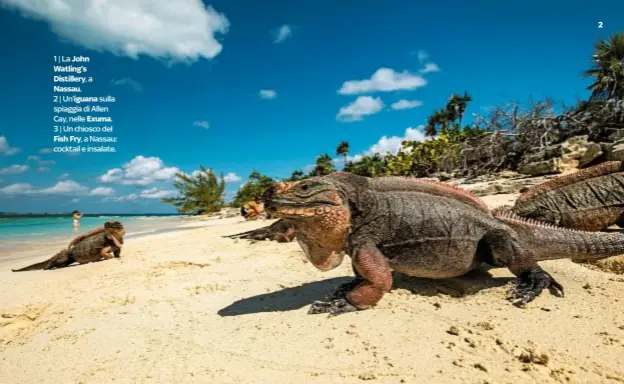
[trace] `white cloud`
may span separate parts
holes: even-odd
[[[63,180],[69,178],[70,175],[67,173],[65,173],[63,174],[59,176],[58,175],[58,179]]]
[[[433,63],[429,62],[431,63],[426,63],[424,68],[420,70],[419,71],[419,72],[424,74],[434,72],[439,72],[440,70],[440,69],[437,64]]]
[[[402,137],[396,136],[392,136],[390,137],[384,136],[376,143],[369,148],[364,154],[369,156],[378,153],[382,156],[389,152],[389,153],[396,154],[402,147],[402,142],[406,140],[413,141],[424,141],[425,137],[422,131],[424,127],[420,126],[416,128],[408,127]]]
[[[71,202],[76,203],[80,201],[80,199],[78,198],[73,198],[71,201]]]
[[[430,61],[430,57],[429,53],[423,50],[419,50],[416,54],[420,63],[424,65],[423,69],[419,70],[419,73],[425,74],[434,72],[438,72],[441,70],[438,65]]]
[[[48,154],[53,153],[53,149],[51,148],[43,148],[39,150],[39,153],[42,154]]]
[[[419,62],[423,63],[429,59],[429,55],[427,51],[423,50],[419,50],[418,52],[417,50],[417,55]]]
[[[56,164],[56,161],[52,160],[40,160],[39,163],[39,165],[49,165]]]
[[[384,108],[384,104],[380,97],[375,98],[368,96],[359,96],[355,101],[346,106],[341,108],[336,116],[337,120],[348,122],[361,121],[363,116],[372,115],[378,113]]]
[[[34,188],[31,184],[25,183],[15,183],[0,189],[0,193],[8,195],[82,195],[88,193],[88,188],[74,181],[67,180],[57,182],[56,184],[48,188],[38,189]]]
[[[259,91],[259,96],[264,99],[274,99],[277,95],[276,91],[275,90],[267,89],[263,89]]]
[[[178,195],[178,192],[173,190],[162,190],[158,188],[150,188],[152,189],[142,190],[139,196],[140,198],[149,199],[159,199],[167,197],[170,197]]]
[[[119,168],[114,168],[116,169],[111,169],[109,170],[103,175],[98,178],[99,181],[105,183],[111,183],[116,182],[122,179],[123,175],[123,170]]]
[[[372,75],[370,79],[358,80],[352,80],[344,82],[338,93],[345,95],[358,94],[370,92],[388,92],[402,90],[413,90],[426,85],[427,81],[419,75],[404,71],[400,73],[388,68],[380,68]]]
[[[107,187],[97,187],[93,189],[92,189],[89,194],[91,196],[111,196],[115,194],[115,190],[113,188]]]
[[[224,177],[224,181],[227,183],[233,182],[237,182],[241,180],[241,177],[235,174],[236,173],[229,172],[231,173],[227,173]]]
[[[50,171],[50,168],[46,167],[39,167],[37,170],[37,172],[41,173],[45,173]]]
[[[9,156],[14,155],[20,152],[21,150],[20,148],[12,147],[9,145],[8,141],[5,136],[0,136],[0,153],[4,154],[5,156]]]
[[[73,195],[86,193],[88,190],[88,188],[74,181],[67,180],[57,182],[54,186],[34,191],[34,193],[40,194],[51,195]]]
[[[126,85],[132,87],[135,91],[139,92],[143,90],[142,85],[137,81],[129,77],[127,77],[120,79],[116,80],[116,79],[111,80],[111,84],[115,86],[122,86]]]
[[[285,24],[273,31],[274,39],[274,43],[280,43],[292,36],[292,29],[290,25]]]
[[[0,188],[0,193],[8,195],[19,195],[31,193],[34,190],[31,184],[25,183],[15,183],[17,184],[12,184],[2,188]]]
[[[30,155],[27,157],[27,161],[39,161],[40,159],[40,157],[35,155]]]
[[[126,201],[132,201],[140,199],[159,199],[169,197],[177,196],[179,192],[172,190],[163,190],[155,187],[141,191],[140,193],[133,193],[125,196],[113,197],[105,197],[103,201],[113,201],[117,202]]]
[[[193,125],[196,126],[203,128],[208,129],[210,126],[208,121],[197,121],[193,122]]]
[[[398,110],[409,109],[421,106],[423,105],[422,101],[402,99],[392,104],[391,107],[394,110]]]
[[[56,34],[77,44],[99,51],[103,50],[137,59],[141,54],[173,61],[194,61],[202,57],[210,60],[221,52],[223,46],[215,38],[216,34],[228,33],[229,22],[225,16],[197,0],[153,0],[149,1],[137,0],[1,0],[6,6],[20,10],[24,15],[48,22]]]
[[[102,200],[105,201],[113,201],[117,202],[126,201],[130,201],[135,200],[139,198],[139,195],[135,193],[125,196],[113,197],[106,197]]]
[[[19,165],[15,164],[4,168],[0,168],[0,175],[15,174],[26,172],[29,168],[27,165]]]
[[[103,175],[98,178],[99,181],[105,183],[113,183],[125,185],[132,185],[145,186],[153,183],[157,181],[164,181],[172,179],[180,169],[176,167],[166,167],[161,159],[157,157],[146,157],[139,155],[119,168],[110,169]]]

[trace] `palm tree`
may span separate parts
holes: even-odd
[[[436,126],[435,115],[433,114],[429,116],[428,115],[427,122],[424,132],[426,137],[434,136],[437,134],[437,130]]]
[[[376,177],[381,176],[386,173],[387,168],[385,159],[378,153],[376,153],[371,156],[363,156],[358,162],[354,163],[350,163],[349,171],[352,173],[368,177]]]
[[[446,106],[447,117],[449,121],[454,121],[458,119],[460,124],[458,126],[461,130],[462,126],[462,123],[465,111],[469,102],[473,100],[466,90],[463,96],[460,96],[456,94],[452,94]]]
[[[322,154],[317,157],[316,162],[314,169],[310,173],[311,176],[322,176],[327,175],[335,171],[334,165],[331,157],[327,154]]]
[[[592,58],[593,63],[591,68],[583,72],[583,78],[587,78],[592,77],[594,81],[587,89],[592,91],[589,101],[600,100],[604,100],[612,98],[620,99],[624,99],[624,33],[616,33],[610,37],[607,41],[601,39],[595,46],[595,53]]]
[[[449,114],[447,110],[443,109],[436,111],[431,115],[427,118],[427,124],[425,128],[425,136],[433,136],[437,135],[440,131],[444,132],[448,126],[449,118]],[[440,129],[437,128],[440,127]]]
[[[341,142],[340,142],[336,149],[336,155],[342,155],[344,158],[344,162],[343,171],[347,163],[347,159],[349,152],[349,144],[347,141],[343,141]]]
[[[294,170],[291,175],[287,180],[288,181],[297,181],[301,180],[305,178],[305,175],[303,171],[299,170]]]
[[[469,102],[473,101],[472,100],[471,96],[469,95],[467,91],[465,91],[463,96],[458,97],[456,100],[456,104],[459,121],[459,125],[460,129],[462,128],[462,124],[465,111]]]

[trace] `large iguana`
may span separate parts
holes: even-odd
[[[615,224],[624,228],[624,166],[622,162],[614,161],[600,164],[565,176],[559,177],[538,185],[527,191],[518,198],[513,207],[504,207],[519,216],[557,225],[562,227],[592,231],[598,231]]]
[[[123,238],[125,235],[125,230],[122,224],[116,221],[109,221],[102,226],[77,237],[71,241],[67,249],[62,250],[48,260],[28,266],[24,268],[11,271],[16,272],[38,270],[45,270],[66,267],[76,262],[83,264],[98,261],[102,259],[109,259],[113,257],[120,257],[121,249],[123,245]]]
[[[315,177],[292,183],[279,183],[268,189],[265,195],[265,209],[277,217],[285,218],[294,223],[297,239],[307,257],[316,268],[325,271],[335,268],[341,263],[345,254],[350,255],[356,276],[353,281],[341,286],[322,301],[314,302],[308,313],[329,313],[333,315],[373,307],[392,286],[392,270],[411,276],[438,279],[460,276],[484,263],[494,266],[506,266],[518,279],[512,296],[518,306],[527,305],[547,287],[563,294],[563,287],[538,265],[538,261],[566,258],[577,259],[597,259],[624,253],[624,236],[615,233],[587,232],[564,229],[522,218],[510,212],[501,211],[489,212],[486,206],[474,195],[441,183],[426,183],[417,180],[394,177],[371,179],[347,173],[334,173],[323,177]]]
[[[479,199],[471,193],[453,185],[445,184],[430,180],[409,178],[393,177],[395,178],[387,178],[385,182],[376,186],[381,191],[418,191],[425,192],[437,195],[450,196],[460,199],[466,203],[475,205],[480,208],[487,210],[487,206]],[[231,235],[222,236],[228,238],[235,238],[246,239],[255,241],[264,240],[270,240],[280,242],[290,242],[296,238],[295,224],[290,220],[283,218],[268,226],[257,229]]]

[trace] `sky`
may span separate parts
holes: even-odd
[[[254,169],[276,178],[286,178],[295,169],[308,170],[318,154],[329,153],[342,166],[334,151],[339,141],[348,140],[352,157],[397,151],[403,138],[423,140],[422,126],[430,112],[443,106],[452,93],[470,92],[473,100],[467,112],[484,114],[489,106],[547,96],[570,102],[587,97],[589,80],[580,78],[581,72],[589,66],[594,43],[624,29],[624,1],[604,0],[598,8],[576,0],[507,2],[479,1],[478,5],[453,0],[423,4],[406,0],[373,1],[285,0],[149,0],[0,0],[0,212],[63,212],[172,213],[176,210],[159,199],[177,194],[171,184],[176,172],[194,173],[201,164],[227,176],[227,199],[231,199]],[[113,120],[116,153],[50,154],[53,143],[53,56],[89,56],[88,75],[95,79],[83,96],[115,96],[109,115]]]

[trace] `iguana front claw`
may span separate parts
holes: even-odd
[[[530,302],[540,295],[545,288],[548,288],[556,294],[560,294],[563,298],[564,292],[563,286],[559,283],[549,274],[540,268],[536,268],[519,276],[510,292],[510,300],[519,299],[513,304],[518,307],[525,307]]]
[[[315,301],[312,305],[307,314],[312,314],[329,313],[329,317],[335,316],[346,313],[357,311],[357,308],[351,304],[345,299],[341,298],[327,302],[319,301]]]
[[[347,292],[351,291],[361,283],[363,279],[357,277],[352,280],[346,283],[340,285],[334,290],[329,293],[325,296],[325,301],[332,301],[345,298]]]

